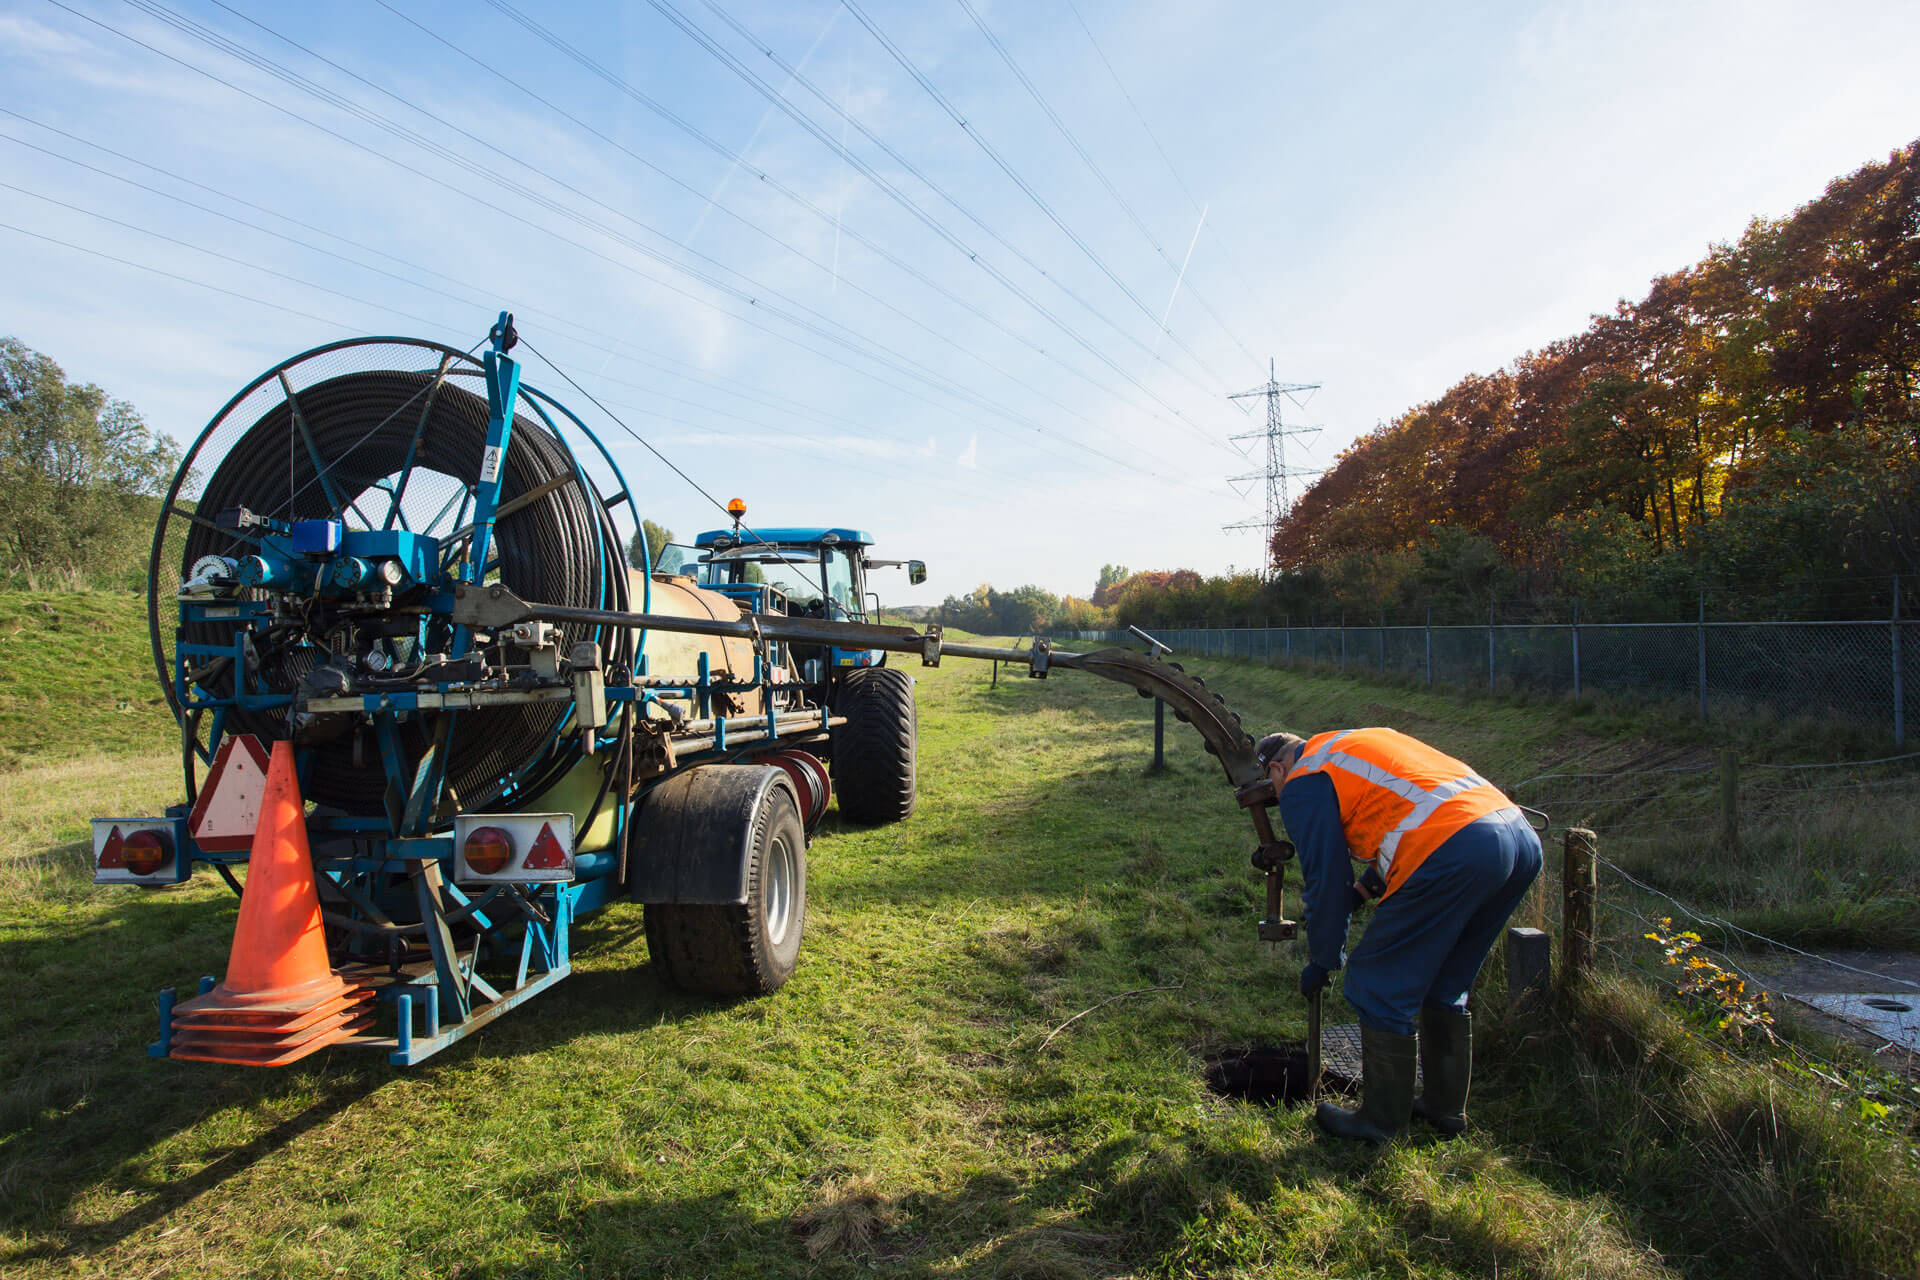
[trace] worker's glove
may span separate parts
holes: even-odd
[[[1302,970],[1300,976],[1300,991],[1304,997],[1311,998],[1330,984],[1330,971],[1318,964],[1310,962]]]

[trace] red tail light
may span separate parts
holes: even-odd
[[[464,848],[465,861],[470,870],[479,875],[494,875],[505,869],[514,853],[510,835],[505,829],[495,826],[484,826],[473,829],[467,836]]]
[[[134,875],[144,876],[153,874],[163,867],[171,855],[170,843],[162,832],[152,829],[144,829],[127,836],[122,843],[120,854],[126,869]]]

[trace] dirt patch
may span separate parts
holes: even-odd
[[[1304,1044],[1283,1044],[1272,1046],[1244,1046],[1228,1048],[1207,1056],[1203,1073],[1208,1089],[1216,1095],[1258,1104],[1296,1106],[1308,1099],[1308,1055]],[[1323,1063],[1319,1094],[1323,1096],[1351,1096],[1357,1092],[1358,1082],[1350,1076],[1331,1070]]]

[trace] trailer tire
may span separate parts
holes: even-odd
[[[644,926],[650,957],[676,987],[708,995],[753,997],[772,993],[787,982],[797,964],[804,925],[806,901],[806,835],[796,803],[787,785],[769,787],[755,817],[744,904],[649,903],[644,909]]]
[[[831,780],[842,814],[854,822],[873,825],[902,821],[912,814],[917,797],[917,723],[912,677],[899,668],[875,667],[851,670],[841,683],[835,709],[846,721],[832,729]]]

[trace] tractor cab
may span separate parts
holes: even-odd
[[[870,534],[856,529],[820,527],[749,528],[738,522],[733,528],[701,532],[692,545],[670,544],[663,550],[655,571],[692,575],[699,585],[732,597],[756,612],[818,617],[834,621],[879,622],[880,601],[868,585],[868,569],[904,566],[913,586],[925,581],[924,561],[875,560],[866,554],[874,542]],[[835,684],[846,671],[885,664],[886,651],[822,646],[809,649],[796,646],[794,655],[803,681],[810,685]],[[744,516],[744,505],[734,513]]]

